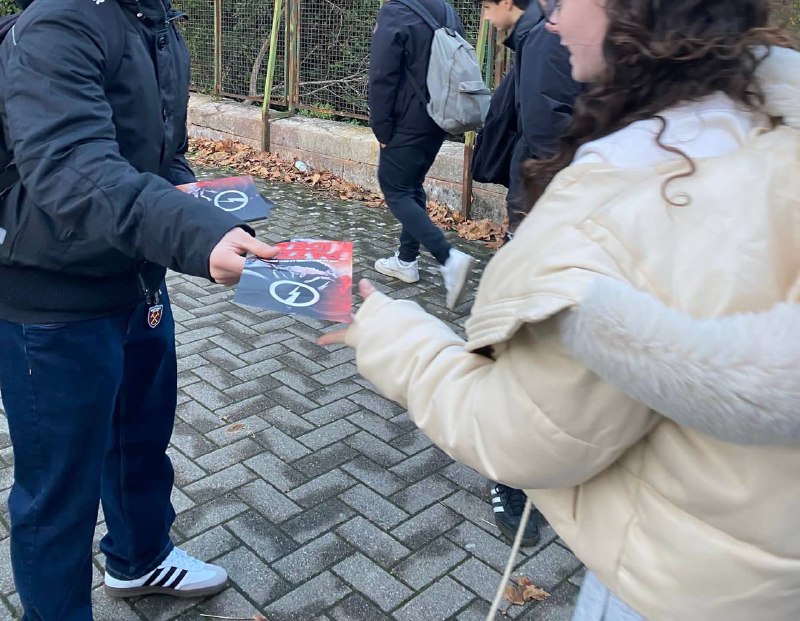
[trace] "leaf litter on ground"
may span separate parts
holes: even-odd
[[[190,142],[189,158],[195,164],[202,167],[227,168],[266,180],[305,185],[315,190],[328,192],[340,199],[360,202],[370,207],[386,207],[382,196],[340,178],[328,171],[302,166],[302,171],[296,166],[297,158],[287,159],[272,153],[260,151],[240,142],[229,140],[213,140],[205,138],[192,138]],[[453,230],[462,238],[473,241],[482,241],[490,249],[495,250],[502,246],[504,238],[504,226],[487,219],[471,220],[442,204],[430,201],[427,207],[432,221],[444,230]]]

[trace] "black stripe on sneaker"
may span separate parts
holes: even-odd
[[[177,567],[170,567],[169,569],[163,577],[153,586],[157,586],[161,587],[165,586],[171,577],[176,571]]]
[[[154,570],[145,582],[143,586],[149,586],[154,582],[156,581],[158,577],[161,573],[162,568],[158,568]]]
[[[169,585],[164,585],[170,588],[177,589],[184,578],[187,574],[189,570],[183,569]]]

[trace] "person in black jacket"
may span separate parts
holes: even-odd
[[[196,179],[185,159],[189,58],[168,0],[37,0],[29,4],[0,47],[0,118],[3,128],[3,152],[13,154],[13,186],[4,187],[0,209],[0,386],[14,451],[14,482],[9,498],[12,573],[27,620],[89,621],[91,617],[92,543],[101,498],[108,533],[99,544],[106,557],[105,590],[116,597],[160,593],[190,597],[218,592],[226,585],[226,571],[195,559],[173,546],[169,533],[175,514],[170,501],[174,473],[166,451],[174,423],[177,389],[174,325],[164,281],[166,268],[232,285],[239,280],[247,251],[266,258],[276,253],[234,217],[173,187]]]
[[[527,158],[544,159],[555,154],[559,139],[571,122],[573,107],[582,87],[572,79],[569,52],[560,43],[558,36],[546,30],[542,7],[534,0],[531,5],[528,0],[482,0],[483,15],[499,32],[507,32],[504,44],[516,52],[515,62],[495,94],[476,155],[476,162],[481,168],[480,174],[495,176],[490,181],[508,180],[507,210],[509,223],[507,240],[511,238],[525,213],[526,194],[522,180],[522,164]],[[490,493],[495,521],[502,534],[512,541],[519,527],[526,500],[525,492],[499,483],[490,483]],[[536,513],[529,519],[523,534],[522,545],[536,545],[540,537]],[[509,95],[513,96],[513,108],[516,119],[516,133],[512,137],[507,135],[512,124],[511,104]],[[507,178],[496,168],[497,161],[504,161],[510,167]],[[503,132],[500,136],[486,134],[492,131]]]
[[[377,259],[375,269],[380,273],[411,283],[419,281],[418,258],[420,245],[424,246],[440,264],[447,295],[446,304],[451,310],[461,298],[474,259],[449,245],[442,231],[429,219],[423,182],[445,138],[445,133],[427,114],[426,81],[433,31],[412,9],[400,0],[387,0],[379,11],[372,38],[369,74],[370,125],[380,145],[378,180],[389,209],[402,225],[399,250],[393,257]],[[445,19],[446,4],[444,0],[411,0],[421,3],[441,24]],[[458,30],[463,36],[463,27],[459,21]]]
[[[535,0],[482,0],[484,15],[499,31],[508,33],[503,44],[516,52],[514,65],[509,73],[513,82],[514,104],[516,116],[516,139],[510,155],[509,190],[507,198],[508,229],[511,236],[525,215],[527,197],[521,173],[522,163],[529,159],[546,159],[555,154],[560,137],[570,124],[575,102],[583,87],[572,78],[568,50],[560,44],[558,35],[548,32],[545,27],[546,23],[539,3]],[[480,159],[491,162],[498,158],[492,154],[482,153]],[[496,143],[483,137],[481,148]],[[487,129],[490,128],[491,116],[487,121]]]

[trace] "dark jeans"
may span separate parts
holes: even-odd
[[[170,499],[174,469],[165,453],[173,428],[176,404],[177,376],[173,317],[163,288],[163,318],[155,330],[147,325],[148,306],[143,303],[129,311],[94,320],[48,325],[17,324],[0,320],[0,386],[14,450],[14,482],[9,499],[11,527],[11,559],[16,587],[28,621],[91,621],[92,543],[101,498],[108,532],[99,545],[106,557],[106,571],[120,579],[138,578],[155,568],[172,550],[169,531],[175,516]]]
[[[423,182],[443,142],[443,137],[435,136],[413,145],[395,146],[390,145],[380,150],[378,177],[381,190],[391,212],[402,225],[400,239],[399,258],[404,261],[415,261],[419,254],[420,245],[424,246],[440,264],[444,264],[448,257],[451,246],[447,241],[442,231],[432,222],[427,213],[425,192],[423,188]]]

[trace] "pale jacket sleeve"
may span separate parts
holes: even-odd
[[[494,480],[519,488],[547,488],[572,486],[583,482],[603,471],[656,424],[657,418],[569,356],[561,344],[555,320],[525,325],[507,342],[497,347],[493,358],[468,351],[465,342],[442,322],[411,301],[395,301],[377,292],[369,297],[356,316],[347,336],[347,343],[355,348],[359,372],[387,397],[408,408],[411,419],[446,453]]]
[[[605,380],[621,388],[630,396],[676,422],[722,440],[742,444],[773,444],[800,441],[800,304],[779,304],[766,311],[699,320],[668,307],[651,295],[638,291],[627,284],[609,279],[601,279],[574,310],[560,318],[560,334],[569,351]]]

